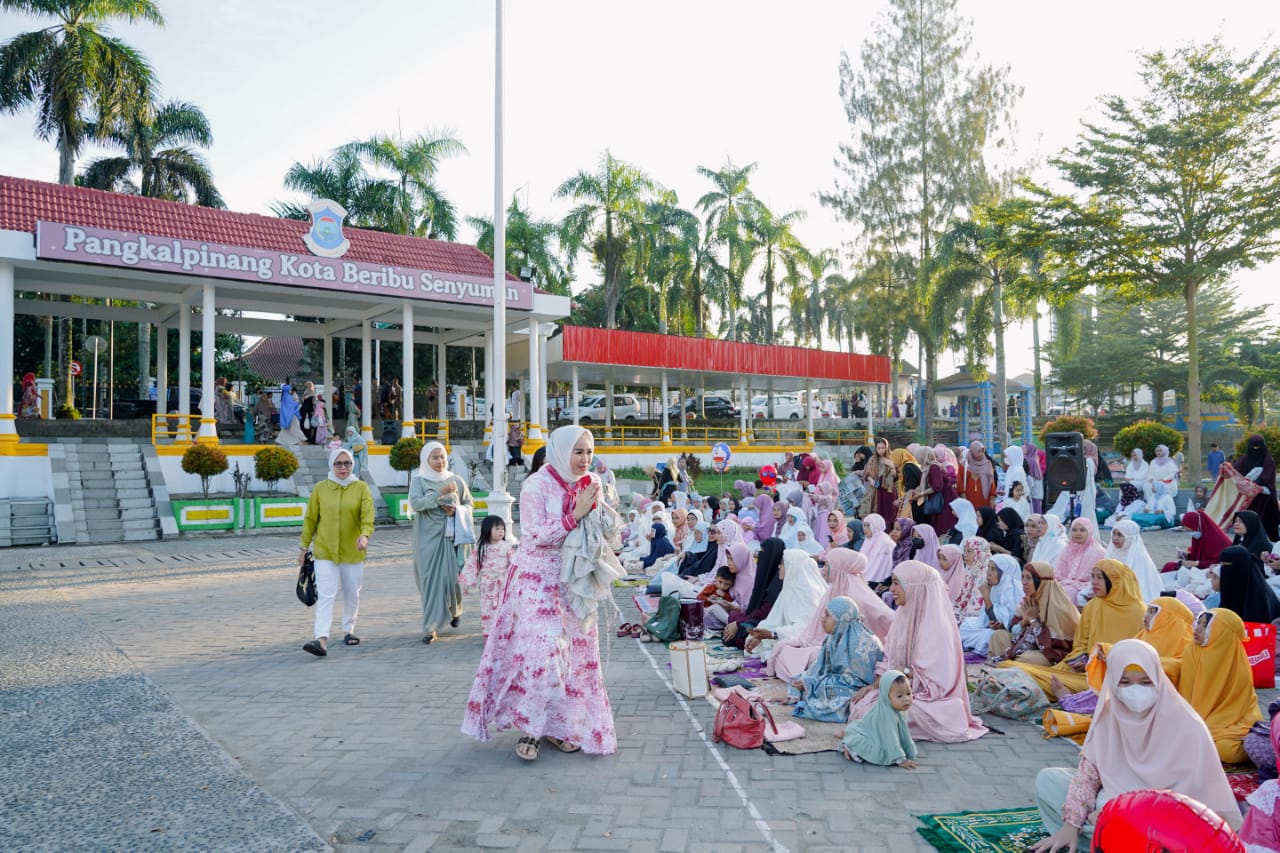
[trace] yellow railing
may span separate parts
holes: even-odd
[[[868,435],[866,429],[833,429],[823,428],[820,424],[815,424],[815,442],[821,444],[850,445],[863,445],[868,444]]]
[[[660,424],[644,425],[615,425],[608,427],[602,424],[592,423],[584,426],[592,432],[596,447],[614,447],[657,446],[661,444],[662,432]]]
[[[152,416],[151,439],[153,444],[193,443],[198,432],[201,418],[200,412],[187,415],[173,414],[157,414]]]
[[[682,442],[691,441],[707,444],[722,442],[738,444],[741,434],[738,424],[727,426],[697,426],[673,424],[671,428],[673,442]]]
[[[803,424],[799,426],[767,427],[749,427],[749,437],[752,442],[782,446],[792,444],[806,444],[807,435],[806,428]]]
[[[415,419],[413,423],[415,436],[425,441],[437,441],[445,445],[446,449],[450,447],[449,434],[449,421],[444,419]]]

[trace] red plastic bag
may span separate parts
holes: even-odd
[[[1275,660],[1276,640],[1276,629],[1273,624],[1245,622],[1246,638],[1244,642],[1245,651],[1253,674],[1253,683],[1256,688],[1274,688],[1276,683],[1276,664]]]

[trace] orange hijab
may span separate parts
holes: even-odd
[[[1215,740],[1233,738],[1243,739],[1254,723],[1262,720],[1250,667],[1243,645],[1246,636],[1243,621],[1232,611],[1220,607],[1206,611],[1213,616],[1207,627],[1206,645],[1191,642],[1184,653],[1179,692],[1203,719]]]

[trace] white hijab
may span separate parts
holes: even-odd
[[[787,512],[783,520],[783,524],[780,530],[775,532],[776,536],[782,540],[787,549],[798,548],[798,530],[801,525],[808,526],[802,509],[797,506],[792,506]],[[794,523],[790,523],[789,519],[795,519]]]
[[[443,443],[433,441],[425,444],[420,453],[420,464],[417,475],[431,482],[442,482],[448,479],[451,475],[448,465],[448,455]],[[445,456],[445,467],[443,471],[437,472],[429,464],[429,456],[438,447]]]
[[[1116,523],[1113,531],[1121,533],[1124,538],[1125,546],[1118,548],[1109,540],[1104,557],[1121,561],[1132,570],[1138,581],[1144,602],[1150,603],[1153,599],[1162,595],[1164,585],[1159,571],[1149,554],[1141,535],[1141,529],[1137,523],[1129,519],[1125,519]]]
[[[1028,481],[1028,476],[1024,467],[1024,453],[1021,447],[1015,444],[1002,450],[1002,455],[1007,466],[1005,481],[1005,494],[1010,495],[1012,491],[1012,485],[1016,482],[1022,482],[1024,487],[1024,500],[1030,493],[1030,487]]]
[[[328,479],[336,483],[341,486],[346,486],[358,481],[360,479],[354,474],[355,468],[353,455],[350,450],[343,448],[338,448],[331,451],[328,458],[329,468]],[[345,455],[352,463],[352,467],[348,469],[346,477],[339,477],[334,469],[334,464],[339,457]]]
[[[1067,532],[1060,518],[1052,513],[1046,513],[1042,515],[1047,527],[1046,531],[1037,542],[1029,561],[1040,561],[1053,565],[1067,543]]]
[[[567,425],[558,428],[552,432],[547,441],[547,450],[546,461],[561,477],[567,483],[572,484],[575,479],[571,470],[571,458],[574,447],[583,434],[591,435],[590,431],[582,427],[574,425]],[[588,476],[595,476],[588,471]],[[595,441],[592,437],[592,448]]]
[[[1142,448],[1134,448],[1131,454],[1130,460],[1125,469],[1125,478],[1141,486],[1148,479],[1149,467],[1148,463],[1144,459]]]
[[[804,552],[811,556],[815,556],[823,552],[824,548],[818,543],[816,536],[814,532],[807,523],[799,522],[795,534],[796,541],[795,548]]]
[[[957,498],[951,502],[950,506],[957,518],[956,527],[963,535],[962,541],[977,535],[978,523],[976,511],[972,503],[964,498]]]
[[[995,555],[991,558],[1001,573],[1000,583],[990,590],[991,600],[990,605],[998,621],[1007,626],[1012,624],[1012,619],[1016,614],[1024,596],[1022,584],[1021,569],[1016,559],[1009,555]]]
[[[796,549],[786,549],[783,555],[784,575],[782,589],[768,616],[757,627],[777,633],[783,638],[807,625],[829,587],[826,581],[822,578],[816,562],[806,552]],[[772,644],[767,648],[766,655],[772,651]]]

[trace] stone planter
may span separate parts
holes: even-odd
[[[412,519],[407,492],[395,493],[383,491],[382,496],[387,508],[389,516],[398,521],[407,521]]]
[[[174,500],[170,501],[178,530],[184,532],[223,530],[232,530],[240,526],[239,522],[241,511],[238,505],[242,502],[233,497],[213,496],[207,499],[189,500]]]
[[[283,496],[279,497],[256,497],[252,499],[253,511],[246,526],[251,527],[263,528],[301,526],[304,521],[308,503],[307,499],[295,496]]]

